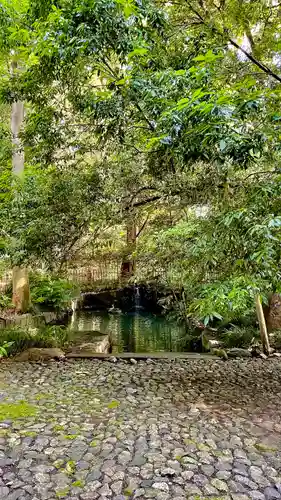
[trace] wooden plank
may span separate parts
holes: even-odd
[[[182,359],[204,359],[221,360],[218,356],[208,354],[192,353],[170,352],[141,353],[132,353],[127,352],[110,354],[102,353],[93,353],[89,354],[85,352],[79,353],[70,353],[66,354],[66,358],[84,358],[107,359],[113,358],[120,359],[137,359],[141,360],[152,359],[161,359],[165,360]]]

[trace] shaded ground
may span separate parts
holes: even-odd
[[[135,365],[124,362],[113,363],[97,360],[85,360],[46,364],[16,363],[1,363],[0,368],[0,500],[43,500],[60,498],[86,500],[99,498],[121,500],[133,498],[143,499],[176,500],[209,498],[224,499],[270,499],[281,498],[281,362],[277,360],[216,361],[212,360],[139,362]]]

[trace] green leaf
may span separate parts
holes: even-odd
[[[139,47],[140,48],[136,48],[128,54],[128,58],[130,59],[136,56],[141,56],[147,54],[148,50],[147,48]]]

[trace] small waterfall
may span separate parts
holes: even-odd
[[[73,300],[72,299],[71,306],[73,312],[71,317],[70,328],[73,328],[74,325],[76,320],[76,314],[78,301],[79,299],[77,298]]]
[[[141,299],[140,290],[139,286],[136,285],[134,288],[134,309],[136,310],[140,310],[142,308],[141,305]]]

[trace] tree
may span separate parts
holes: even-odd
[[[11,79],[16,80],[21,66],[26,58],[26,43],[28,39],[28,31],[23,28],[28,7],[28,2],[18,2],[16,1],[11,4],[10,2],[2,2],[0,12],[0,24],[2,29],[1,44],[1,55],[6,66],[11,74]],[[24,118],[24,103],[16,96],[12,101],[11,121],[12,151],[12,171],[14,176],[22,177],[24,170],[24,148],[20,137],[21,135]],[[13,303],[17,312],[27,312],[30,306],[30,293],[28,277],[28,272],[26,268],[15,265],[13,268]],[[2,77],[5,81],[5,73],[3,70]]]
[[[279,255],[275,243],[279,237],[276,220],[279,216],[278,208],[269,203],[266,211],[254,214],[253,207],[258,201],[262,209],[268,201],[268,194],[279,175],[280,149],[279,140],[280,102],[278,90],[279,81],[277,52],[280,9],[269,2],[241,2],[237,0],[216,3],[211,0],[179,2],[162,6],[153,3],[111,2],[100,0],[94,4],[85,2],[70,3],[49,1],[50,11],[43,9],[35,1],[30,14],[36,40],[31,55],[36,63],[26,68],[16,83],[11,81],[6,90],[7,95],[13,91],[23,96],[32,107],[27,122],[25,136],[31,162],[47,166],[55,163],[63,169],[85,163],[85,158],[95,159],[103,179],[106,195],[115,217],[134,215],[141,208],[164,200],[172,204],[176,199],[181,209],[201,205],[209,207],[205,216],[195,222],[188,215],[176,228],[187,241],[179,251],[180,269],[185,262],[192,267],[192,279],[185,277],[184,289],[196,290],[197,295],[190,307],[190,313],[199,314],[207,323],[212,317],[210,298],[216,303],[215,295],[220,287],[223,314],[227,313],[229,303],[236,303],[236,313],[245,298],[258,293],[264,297],[276,284],[269,270],[279,267]],[[123,161],[117,182],[121,186],[111,185],[110,176],[117,179],[112,167]],[[182,273],[177,272],[180,285],[183,280]],[[275,229],[268,232],[268,223]],[[136,194],[131,200],[129,190]],[[136,230],[131,239],[134,246]]]

